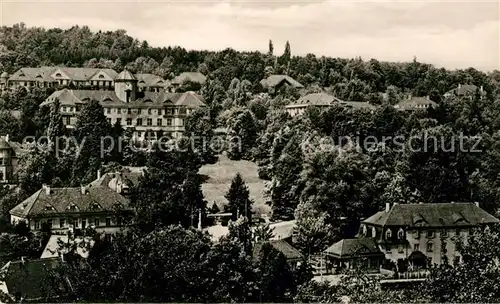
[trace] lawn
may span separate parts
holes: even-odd
[[[231,182],[235,175],[239,172],[242,176],[250,192],[250,199],[254,201],[253,211],[257,214],[270,214],[270,207],[266,203],[266,199],[264,194],[265,186],[265,181],[258,177],[257,169],[257,165],[253,162],[241,160],[237,161],[230,160],[224,155],[220,155],[217,163],[206,165],[201,168],[199,173],[207,177],[206,181],[202,185],[202,190],[209,207],[215,202],[221,210],[228,201],[223,197],[229,189]]]

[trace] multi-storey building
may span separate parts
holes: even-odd
[[[373,238],[379,246],[381,251],[385,253],[385,257],[394,262],[407,259],[416,264],[424,262],[428,264],[441,264],[444,255],[452,263],[461,259],[456,247],[457,237],[467,237],[475,228],[486,229],[488,225],[499,223],[498,219],[481,209],[477,203],[442,203],[440,204],[396,204],[392,206],[387,205],[386,210],[378,212],[361,223],[359,237],[366,237]]]
[[[118,74],[115,70],[111,69],[93,68],[54,67],[46,66],[37,68],[22,68],[10,76],[4,71],[0,76],[0,89],[22,87],[29,89],[36,87],[46,88],[49,87],[60,87],[65,86],[76,89],[101,90],[114,90],[114,80]],[[138,86],[139,90],[144,91],[159,92],[167,87],[167,82],[159,76],[152,74],[144,73],[134,74],[138,82]]]
[[[477,203],[442,203],[440,204],[402,204],[386,205],[386,209],[375,214],[362,222],[357,237],[352,239],[344,239],[329,247],[324,253],[327,258],[327,267],[354,268],[362,267],[367,271],[379,271],[381,265],[388,261],[397,265],[406,264],[414,269],[426,268],[430,265],[443,263],[445,258],[452,264],[461,260],[461,256],[456,247],[457,242],[471,234],[476,229],[489,229],[488,225],[496,224],[500,221],[479,207]]]
[[[111,124],[119,123],[125,128],[133,128],[136,138],[145,139],[154,139],[162,136],[179,137],[184,131],[184,122],[186,115],[190,114],[194,109],[205,106],[204,98],[193,92],[173,93],[163,90],[159,92],[143,91],[138,90],[138,81],[130,71],[124,70],[114,78],[114,91],[86,90],[78,90],[64,89],[55,92],[44,101],[41,106],[51,105],[57,99],[60,103],[60,110],[63,117],[63,123],[70,128],[76,124],[77,117],[84,104],[92,100],[97,100],[103,106],[106,116]]]
[[[108,187],[87,187],[85,186],[73,188],[51,188],[50,186],[44,185],[41,189],[33,194],[21,203],[10,210],[11,219],[11,223],[15,224],[22,221],[26,222],[30,229],[36,231],[42,229],[43,225],[47,225],[54,233],[65,233],[70,230],[84,229],[93,225],[96,231],[110,234],[119,230],[131,214],[132,210],[129,206],[129,200],[117,192]]]
[[[460,97],[467,97],[472,99],[476,93],[477,91],[479,94],[481,99],[482,98],[486,96],[486,92],[484,90],[482,85],[479,89],[477,86],[473,85],[465,84],[466,85],[458,84],[459,85],[455,88],[449,91],[444,94],[444,97],[448,98],[453,96]]]
[[[15,184],[14,176],[17,169],[18,161],[21,154],[25,151],[20,143],[14,142],[9,140],[9,136],[7,135],[0,138],[0,184]]]

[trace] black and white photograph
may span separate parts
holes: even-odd
[[[35,0],[0,0],[0,304],[22,303],[500,303],[500,0]]]

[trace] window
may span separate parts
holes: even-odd
[[[106,218],[105,223],[105,224],[107,227],[111,226],[111,218]]]
[[[427,238],[434,238],[434,231],[432,230],[428,230],[426,233]]]
[[[458,227],[455,232],[456,236],[460,236],[461,232],[461,231]]]
[[[427,252],[433,252],[433,244],[432,242],[428,242],[427,245]]]
[[[106,110],[107,114],[111,114],[111,108],[107,108]]]
[[[58,77],[62,77],[61,73],[56,73],[56,75],[54,76]]]
[[[64,124],[66,125],[70,125],[71,124],[70,117],[64,117]]]
[[[140,114],[142,114],[142,109],[137,109],[137,113]]]
[[[82,219],[82,227],[81,225],[82,229],[84,229],[86,228],[87,221],[84,217],[84,219]]]
[[[162,109],[158,109],[158,115],[162,115]]]
[[[441,232],[441,237],[447,237],[448,235],[448,233],[446,229],[443,229]]]
[[[147,120],[147,126],[152,126],[152,120],[153,119],[149,118]]]
[[[138,118],[137,121],[136,125],[141,126],[142,124],[142,118]]]
[[[132,119],[131,118],[127,118],[126,120],[126,124],[129,126],[132,125]]]
[[[179,126],[183,126],[183,119],[179,119]]]
[[[420,231],[418,230],[414,230],[413,232],[413,236],[415,239],[419,239],[420,237]]]
[[[367,234],[367,229],[366,225],[362,225],[362,233],[365,237]]]
[[[37,220],[35,220],[34,223],[34,229],[40,229],[40,222]]]
[[[79,112],[80,110],[80,106],[78,105],[76,105],[76,112]]]
[[[389,228],[386,232],[386,239],[388,239],[392,238],[392,232]]]
[[[152,109],[148,109],[148,114],[151,115],[152,113]]]
[[[98,77],[99,79],[103,79],[106,78],[102,75],[99,75]]]
[[[95,218],[97,219],[94,219],[94,225],[95,227],[99,227],[100,226],[100,222],[99,218]]]
[[[64,228],[66,223],[65,222],[65,218],[60,218],[59,220],[59,224],[60,228]]]
[[[132,109],[130,108],[127,109],[127,114],[132,114]]]
[[[163,119],[159,118],[157,120],[157,126],[162,126],[162,120]]]
[[[415,251],[419,251],[420,250],[419,245],[420,244],[414,244],[413,247],[414,252]]]
[[[171,126],[172,124],[172,119],[168,118],[167,121],[167,126]]]
[[[401,227],[398,232],[398,239],[402,240],[403,239],[405,238],[405,233],[403,229]]]
[[[116,121],[117,123],[121,125],[121,118],[117,118]]]
[[[403,253],[404,252],[404,248],[403,245],[399,245],[398,248],[398,253]]]
[[[52,219],[48,219],[47,222],[47,226],[52,229],[53,225],[53,223]]]

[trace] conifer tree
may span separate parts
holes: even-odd
[[[246,217],[251,222],[252,210],[252,206],[253,202],[249,199],[249,191],[240,173],[237,173],[233,179],[230,188],[225,197],[228,201],[228,205],[226,207],[226,211],[232,213],[232,221],[236,220],[240,216]]]

